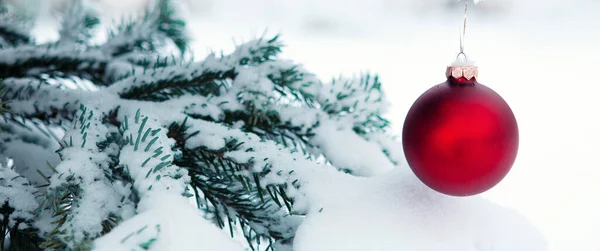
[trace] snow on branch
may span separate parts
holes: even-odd
[[[37,191],[34,187],[27,179],[20,175],[11,168],[0,165],[0,245],[4,250],[6,242],[9,250],[17,250],[18,247],[26,246],[30,248],[34,247],[39,238],[33,225],[38,204],[35,197]]]
[[[106,65],[109,59],[105,56],[94,50],[88,51],[78,50],[70,46],[36,45],[38,46],[22,46],[14,48],[5,48],[0,50],[0,78],[16,77],[39,76],[43,74],[57,74],[60,76],[66,76],[75,75],[87,79],[95,80],[101,83]]]
[[[168,0],[159,0],[153,8],[146,11],[144,18],[127,23],[123,23],[116,31],[110,34],[108,42],[102,45],[102,50],[105,54],[117,57],[137,50],[146,51],[151,51],[155,49],[157,45],[160,45],[168,40],[172,41],[182,53],[186,50],[187,46],[188,35],[184,32],[185,23],[176,16],[172,2]]]
[[[229,227],[231,236],[242,234],[250,247],[257,248],[261,242],[273,247],[291,247],[302,218],[311,205],[303,186],[314,181],[317,173],[341,170],[356,175],[368,176],[390,169],[397,161],[393,139],[384,133],[389,125],[381,116],[386,106],[378,78],[368,74],[349,79],[338,79],[326,84],[301,66],[278,57],[284,44],[278,37],[260,38],[238,45],[233,53],[226,55],[211,54],[201,62],[185,62],[158,55],[157,49],[165,40],[180,38],[179,23],[166,8],[150,11],[143,19],[126,25],[105,44],[97,47],[81,42],[79,51],[59,43],[48,46],[19,46],[12,51],[0,50],[0,67],[4,59],[7,92],[1,99],[10,102],[11,110],[25,120],[71,127],[63,138],[60,152],[61,162],[50,166],[49,189],[42,208],[56,214],[52,228],[42,231],[48,238],[43,246],[52,248],[141,249],[159,249],[173,243],[201,243],[184,239],[184,235],[172,238],[165,235],[174,230],[175,225],[189,227],[189,232],[200,236],[216,229],[195,227],[207,225],[207,218],[221,228]],[[96,85],[106,85],[95,90],[69,89],[48,79],[71,74],[94,80]],[[86,40],[85,36],[64,34],[65,41]],[[193,193],[198,208],[182,206]],[[165,212],[178,212],[182,218],[169,219]],[[26,52],[15,58],[5,56],[18,50]],[[99,208],[94,217],[87,214],[91,207]],[[55,58],[47,66],[40,63],[48,58]]]
[[[209,224],[184,198],[190,196],[187,190],[187,185],[191,182],[187,171],[172,162],[180,153],[173,150],[175,140],[167,137],[167,131],[155,120],[141,114],[139,109],[133,117],[125,117],[119,131],[125,138],[125,144],[120,153],[119,163],[127,170],[133,181],[134,193],[138,195],[139,199],[136,216],[96,242],[96,250],[108,250],[121,249],[126,247],[130,250],[146,249],[161,250],[167,249],[182,250],[209,248],[223,250],[241,250],[241,246],[230,240],[225,240],[226,236],[217,228]],[[167,238],[174,231],[182,232],[173,238]]]
[[[154,54],[157,49],[171,40],[182,52],[186,49],[188,38],[184,31],[184,22],[178,18],[170,1],[160,0],[153,9],[148,11],[143,19],[127,24],[123,24],[121,28],[114,32],[106,43],[100,46],[95,46],[87,44],[76,47],[71,46],[72,42],[79,43],[90,40],[92,33],[92,28],[98,24],[98,19],[91,15],[89,11],[85,9],[82,1],[74,1],[62,18],[60,34],[60,40],[56,43],[22,46],[12,48],[13,45],[24,43],[29,41],[26,36],[17,33],[18,29],[10,25],[12,22],[0,22],[0,44],[7,44],[12,46],[4,46],[0,47],[0,78],[17,77],[39,77],[45,74],[51,76],[64,77],[75,76],[93,81],[96,85],[110,85],[111,81],[120,79],[124,74],[123,70],[131,71],[137,68],[136,63],[127,60],[133,54]]]
[[[340,124],[352,125],[357,133],[367,133],[371,130],[375,130],[388,126],[389,122],[380,116],[387,110],[389,103],[385,99],[378,76],[369,74],[364,74],[357,78],[345,79],[337,79],[324,86],[319,94],[315,98],[322,107],[322,110],[336,120],[348,120]]]
[[[252,163],[245,161],[241,162],[227,156],[228,153],[239,151],[240,146],[253,143],[231,135],[237,130],[230,130],[221,125],[193,119],[186,119],[182,122],[174,123],[169,128],[170,134],[179,141],[183,154],[183,158],[177,161],[179,165],[188,168],[192,180],[191,184],[198,200],[198,207],[213,210],[207,210],[214,219],[216,224],[221,227],[231,226],[235,222],[239,223],[244,237],[251,241],[257,238],[270,237],[279,242],[288,242],[292,239],[301,219],[291,214],[291,199],[285,195],[285,183],[274,183],[263,179],[264,170],[258,172],[251,169]],[[223,138],[217,138],[220,132],[225,132],[226,129],[228,134],[222,134]],[[202,141],[204,145],[196,145],[194,141]],[[207,203],[202,203],[201,196],[206,199]]]
[[[241,103],[245,104],[247,117],[245,127],[252,130],[259,129],[267,133],[274,128],[288,131],[305,143],[320,149],[315,149],[325,156],[335,167],[356,175],[372,175],[391,170],[395,161],[391,161],[378,142],[369,142],[366,137],[373,132],[384,132],[390,124],[382,117],[388,105],[383,95],[378,77],[366,74],[354,79],[341,79],[324,85],[311,74],[287,62],[272,61],[259,66],[239,69],[229,95],[236,95]],[[283,98],[275,101],[271,96],[262,95],[271,92],[279,92]],[[285,138],[281,137],[282,141],[274,137],[274,140],[285,144]],[[354,158],[348,158],[347,152],[354,152]],[[372,149],[367,152],[359,149]]]
[[[101,123],[99,116],[82,105],[73,123],[71,130],[67,131],[62,142],[62,148],[58,151],[62,161],[57,166],[52,168],[54,173],[48,180],[49,185],[42,204],[42,212],[52,213],[57,223],[53,231],[48,234],[48,240],[41,245],[47,248],[89,249],[91,240],[111,230],[120,220],[132,214],[133,207],[128,198],[129,194],[120,182],[113,182],[108,178],[115,174],[111,167],[116,166],[114,159],[118,152],[118,145],[109,141],[111,130]]]
[[[25,222],[33,219],[35,211],[38,205],[34,195],[36,189],[30,184],[28,180],[21,176],[11,168],[1,165],[0,168],[0,188],[0,203],[5,207],[7,206],[12,208],[12,212],[2,215],[2,220],[8,219],[8,226],[12,228],[19,223],[19,221]]]
[[[117,83],[112,87],[117,88],[126,85],[126,89],[120,92],[120,97],[126,99],[130,99],[154,101],[163,101],[186,94],[197,94],[202,96],[217,95],[220,89],[220,85],[219,81],[225,79],[231,79],[235,76],[233,71],[223,71],[207,69],[201,65],[193,65],[187,68],[179,67],[174,67],[150,70],[141,76],[135,75]]]
[[[271,39],[265,39],[261,38],[239,45],[234,52],[228,55],[224,55],[219,58],[212,54],[202,61],[184,66],[156,67],[138,72],[112,85],[110,89],[112,92],[119,93],[122,98],[129,99],[162,101],[181,96],[187,93],[192,94],[198,94],[204,96],[214,95],[215,96],[220,94],[222,87],[227,87],[226,81],[234,79],[236,75],[236,70],[251,65],[260,64],[272,60],[281,50],[281,44],[277,36]]]
[[[172,150],[175,141],[167,137],[166,131],[161,125],[156,123],[157,119],[149,119],[149,117],[140,114],[140,110],[138,110],[133,118],[128,118],[126,115],[121,124],[120,132],[123,136],[125,141],[125,146],[121,149],[119,164],[127,168],[133,180],[134,187],[140,195],[142,201],[147,196],[151,196],[155,193],[170,193],[182,196],[189,193],[186,190],[186,186],[189,182],[189,177],[186,171],[173,164],[174,157],[181,154]]]
[[[377,77],[367,74],[351,79],[338,79],[326,84],[320,82],[314,75],[287,61],[276,61],[272,58],[280,43],[275,39],[250,41],[241,46],[233,54],[217,58],[210,56],[204,61],[184,67],[174,66],[149,70],[137,73],[116,83],[108,89],[111,93],[118,94],[121,98],[154,101],[166,101],[177,109],[195,118],[210,118],[215,121],[225,121],[235,123],[231,118],[243,121],[247,130],[264,135],[270,135],[271,139],[284,144],[297,138],[310,146],[316,147],[338,168],[357,175],[372,175],[371,171],[381,172],[391,169],[397,160],[389,162],[389,151],[378,143],[383,141],[369,142],[369,134],[384,130],[389,123],[381,117],[388,105],[382,93],[381,85]],[[114,106],[125,101],[105,94],[85,95],[75,100],[70,100],[68,93],[56,90],[56,96],[50,93],[47,87],[45,92],[34,99],[53,99],[70,102],[72,106],[82,99],[89,103],[93,99],[111,100]],[[338,147],[335,138],[354,139],[351,144],[343,144],[346,148],[352,146],[365,146],[369,149],[380,149],[369,154],[370,158],[363,158],[358,154],[356,160],[350,160],[345,157],[344,151],[357,151]],[[39,101],[34,111],[30,108],[28,113],[48,109],[56,111],[63,107],[63,104],[56,104],[42,109]],[[281,94],[281,99],[274,99],[262,93]],[[373,170],[371,160],[376,156],[378,168]],[[240,65],[248,62],[259,62],[255,65]],[[321,128],[317,131],[317,124],[320,120]],[[297,102],[304,104],[298,106]]]
[[[12,78],[2,81],[7,90],[2,100],[10,101],[9,107],[13,113],[18,114],[24,119],[39,119],[46,122],[55,122],[60,123],[63,121],[70,121],[78,110],[83,101],[105,100],[105,102],[110,102],[118,97],[111,98],[112,96],[104,92],[93,92],[82,90],[65,89],[58,86],[50,85],[41,80],[28,78]]]
[[[257,65],[269,61],[274,60],[276,56],[280,53],[283,46],[284,46],[278,35],[273,37],[268,39],[262,37],[257,39],[255,39],[243,44],[237,45],[236,49],[229,57],[225,57],[223,61],[229,65]]]
[[[218,58],[212,55],[201,62],[186,66],[174,66],[138,71],[132,75],[115,83],[110,87],[108,92],[96,92],[92,93],[81,90],[64,90],[53,86],[45,85],[42,80],[25,78],[21,79],[8,79],[4,81],[8,91],[5,97],[13,102],[12,108],[19,112],[44,119],[49,116],[53,117],[57,115],[73,113],[78,109],[78,103],[82,100],[90,101],[99,99],[106,101],[103,103],[116,103],[116,97],[109,93],[118,93],[122,98],[144,100],[163,100],[188,94],[203,95],[217,94],[226,82],[236,76],[233,71],[237,67],[241,68],[252,62],[257,63],[264,62],[273,58],[280,49],[281,43],[275,38],[268,40],[264,39],[255,40],[239,46],[235,52],[229,55]],[[101,72],[108,59],[100,55],[91,54],[87,57],[74,56],[71,66],[65,64],[65,68],[76,69],[80,72],[89,69],[96,69]],[[41,51],[28,47],[26,51],[35,59],[34,55],[38,55],[38,62],[56,57],[68,58],[73,52],[66,49]],[[1,57],[5,51],[6,66],[13,64],[19,59],[7,57],[11,52],[2,50],[0,54],[0,65],[2,64]],[[4,74],[14,77],[24,75],[23,69],[28,67],[15,67],[15,71],[8,71]],[[85,61],[76,61],[90,57],[89,63]],[[77,63],[82,63],[82,67],[76,68]],[[223,103],[224,100],[215,99],[218,103]],[[95,67],[93,63],[100,64]],[[232,101],[227,97],[228,102]]]
[[[395,142],[391,135],[385,135],[390,123],[383,116],[389,105],[383,94],[378,76],[369,74],[363,74],[359,78],[345,79],[337,79],[323,85],[319,92],[313,94],[315,103],[319,104],[327,119],[320,119],[320,126],[314,129],[314,134],[310,142],[320,148],[329,161],[338,168],[352,174],[362,176],[369,176],[387,172],[399,163],[399,143]],[[348,151],[361,154],[347,155]]]
[[[147,209],[124,222],[107,234],[95,241],[93,251],[134,251],[153,250],[157,251],[164,250],[208,250],[231,251],[245,251],[240,244],[230,238],[217,227],[202,217],[197,209],[192,208],[186,198],[157,193],[152,200],[147,200],[143,207]]]
[[[4,4],[0,2],[0,48],[17,46],[22,44],[26,44],[32,42],[29,32],[32,25],[30,21],[25,21],[24,17],[18,16],[12,8],[8,4]]]
[[[206,126],[194,127],[208,133],[203,140],[205,148],[201,147],[197,148],[193,144],[189,144],[192,148],[184,148],[187,154],[183,156],[194,156],[210,154],[217,157],[212,164],[207,164],[208,158],[195,159],[187,164],[186,168],[195,168],[196,172],[200,170],[203,175],[193,177],[203,181],[208,177],[212,178],[202,185],[197,185],[197,188],[205,192],[208,197],[212,198],[214,205],[221,206],[224,212],[237,212],[233,215],[227,215],[223,218],[233,218],[240,217],[252,230],[248,229],[244,232],[250,237],[252,232],[275,237],[282,241],[290,240],[293,236],[294,231],[300,222],[280,207],[286,207],[291,209],[290,197],[286,194],[284,187],[291,186],[298,181],[290,180],[283,183],[279,181],[274,183],[267,180],[263,181],[262,175],[253,175],[259,170],[253,170],[245,175],[243,181],[237,181],[229,176],[210,176],[207,168],[217,168],[222,169],[230,165],[245,168],[249,163],[223,159],[218,156],[223,150],[219,142],[225,143],[222,137],[230,138],[226,135],[222,135],[218,132],[211,133],[210,128],[221,128],[222,133],[229,129],[226,125],[212,124],[206,124]],[[98,108],[104,113],[119,106],[121,114],[128,114],[134,107],[143,106],[147,107],[160,121],[162,125],[168,125],[174,123],[182,123],[185,119],[185,114],[174,112],[184,110],[185,99],[168,101],[161,105],[151,102],[142,103],[125,100],[112,99],[108,96],[98,94],[94,95],[84,96],[86,103]],[[63,94],[63,98],[56,104],[78,100],[69,98],[84,93],[79,90],[61,90],[57,88],[43,87],[44,92],[43,96],[53,100],[56,95]],[[262,141],[259,137],[255,136],[250,139],[256,141]],[[259,191],[254,188],[254,182],[258,182]],[[118,124],[131,123],[118,119]],[[203,121],[194,119],[195,123],[203,123]],[[300,153],[296,158],[304,159]],[[179,139],[176,134],[170,136]],[[190,102],[194,99],[186,99]],[[111,99],[115,102],[107,102]],[[261,168],[259,172],[265,172]],[[264,228],[262,224],[269,227]],[[273,198],[267,195],[272,194]]]
[[[60,38],[58,42],[67,44],[72,43],[80,43],[87,42],[92,36],[92,30],[100,21],[90,10],[85,8],[83,0],[75,0],[67,10],[63,13],[60,27],[59,36]]]
[[[369,142],[369,134],[382,131],[388,127],[388,123],[382,116],[388,104],[382,93],[381,85],[376,75],[363,74],[360,78],[338,79],[326,84],[320,82],[314,75],[287,61],[273,61],[273,53],[280,45],[276,39],[252,41],[239,47],[236,52],[218,59],[211,56],[202,62],[196,63],[186,67],[167,67],[140,72],[118,82],[109,88],[110,93],[118,94],[121,98],[154,101],[166,101],[176,109],[196,118],[210,118],[215,121],[225,121],[229,123],[236,123],[231,118],[244,121],[247,130],[264,135],[271,135],[270,139],[287,145],[287,139],[298,139],[307,144],[315,146],[338,168],[357,175],[372,175],[369,170],[373,170],[370,160],[377,156],[377,173],[391,169],[394,161],[390,162],[388,152],[377,142]],[[43,87],[43,94],[35,95],[35,100],[59,100],[63,102],[70,102],[71,107],[81,100],[100,99],[106,103],[109,99],[114,106],[124,102],[107,93],[90,95],[83,92],[77,92],[84,96],[72,100],[69,93],[58,89],[50,92],[49,88]],[[356,149],[334,150],[341,149],[334,138],[354,139],[352,143],[343,146],[365,146],[369,149],[379,149],[369,154],[370,158],[362,158],[358,154],[356,160],[347,160],[343,151],[356,151]],[[66,103],[38,102],[36,108],[29,106],[27,113],[31,114],[41,110],[57,111],[64,107]],[[280,99],[274,99],[262,93],[279,94]],[[250,61],[261,63],[256,65],[239,65]],[[317,124],[320,120],[321,128],[317,131]],[[14,105],[20,105],[25,103],[17,101]],[[45,108],[41,105],[53,104]],[[7,87],[14,86],[8,82]]]

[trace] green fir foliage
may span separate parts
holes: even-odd
[[[325,122],[345,123],[351,132],[368,141],[386,132],[390,123],[381,116],[386,101],[377,75],[367,73],[351,79],[339,78],[325,84],[299,65],[278,58],[284,45],[278,36],[258,38],[239,46],[230,54],[212,54],[202,61],[189,61],[182,57],[188,46],[185,24],[177,15],[174,1],[160,0],[139,18],[128,20],[109,32],[108,41],[98,45],[90,43],[100,20],[78,0],[63,15],[60,40],[46,44],[35,44],[31,38],[0,23],[0,72],[5,91],[2,95],[2,112],[4,120],[0,126],[27,142],[59,155],[59,164],[39,163],[35,178],[43,180],[42,185],[35,188],[38,205],[32,221],[52,222],[45,230],[31,223],[24,230],[5,223],[1,226],[14,250],[31,250],[32,243],[49,250],[92,250],[95,240],[109,233],[133,215],[147,194],[162,189],[170,190],[177,184],[185,187],[179,195],[193,198],[205,217],[234,237],[240,233],[247,241],[248,250],[289,250],[305,212],[296,208],[303,181],[291,167],[297,161],[323,159],[328,163],[329,152],[315,144],[316,130]],[[77,228],[84,218],[81,211],[89,202],[87,198],[99,188],[108,191],[105,206],[98,212],[102,217],[85,221],[86,228]],[[152,236],[135,245],[143,250],[151,248],[162,231],[160,225],[149,225],[122,238],[124,242],[141,235]],[[7,137],[0,140],[0,157],[18,159],[24,156],[6,156],[2,144],[10,144],[14,137]],[[173,44],[181,53],[163,56],[159,50]],[[5,203],[0,209],[2,215],[10,214],[14,208]],[[123,152],[144,157],[137,165]],[[286,162],[270,159],[286,156]],[[382,150],[388,155],[388,149],[382,144]],[[146,175],[136,175],[142,169]]]

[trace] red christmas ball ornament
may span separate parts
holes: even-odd
[[[433,87],[420,96],[411,107],[404,122],[403,133],[403,147],[408,164],[418,178],[430,188],[444,194],[454,196],[469,196],[478,194],[488,190],[498,184],[509,172],[517,156],[519,141],[518,125],[512,110],[502,97],[491,89],[477,82],[478,70],[476,66],[449,66],[446,73],[447,81]]]

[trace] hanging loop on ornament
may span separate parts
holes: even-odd
[[[468,10],[468,1],[470,0],[465,0],[465,6],[464,11],[463,24],[462,31],[460,37],[460,54],[461,52],[464,56],[464,48],[466,32],[467,22],[468,14],[467,16]],[[466,59],[466,54],[465,57]]]
[[[467,55],[463,52],[461,52],[463,51],[459,52],[456,58],[457,63],[458,62],[461,60],[459,60],[462,55],[464,59],[464,62],[469,62],[468,59]]]

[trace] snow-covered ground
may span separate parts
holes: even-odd
[[[600,2],[589,0],[566,1],[552,0],[488,0],[471,9],[465,52],[475,59],[480,67],[480,82],[494,89],[506,99],[513,109],[519,122],[521,139],[519,155],[512,171],[498,186],[481,196],[495,203],[516,210],[527,218],[545,237],[552,251],[600,251],[600,181],[600,162],[597,157],[600,152],[600,105],[597,70],[600,62]],[[281,33],[287,45],[283,55],[302,63],[325,79],[341,74],[348,75],[367,70],[379,73],[393,105],[389,117],[394,123],[395,132],[400,133],[405,114],[414,100],[428,88],[444,80],[445,66],[456,56],[462,6],[442,0],[421,1],[415,0],[330,0],[326,1],[310,0],[297,1],[285,0],[187,0],[192,31],[196,40],[193,45],[199,56],[205,55],[209,49],[233,49],[233,43],[259,36],[267,30],[267,34]],[[500,217],[484,202],[472,202],[473,198],[457,198],[454,202],[463,204],[445,212],[450,219],[439,224],[462,220],[452,216],[453,210],[463,209],[462,218],[471,215],[478,219]],[[377,208],[377,203],[389,202],[389,195],[371,198],[368,209],[354,209],[345,216],[370,217],[367,213]],[[375,229],[370,224],[404,219],[375,217],[356,221],[369,231]],[[395,183],[389,180],[397,174],[373,178],[385,184],[369,192],[391,191]],[[504,224],[501,230],[512,238],[522,230],[521,225]],[[362,199],[359,189],[352,189],[346,200]],[[120,1],[106,0],[106,6],[117,7]],[[314,238],[331,232],[319,231],[312,234]],[[329,218],[332,223],[339,222],[344,227],[343,219]],[[354,232],[338,235],[347,238],[354,237]],[[389,204],[382,204],[382,210],[389,213]],[[411,228],[401,229],[398,234],[408,233]],[[492,232],[489,225],[481,228]],[[397,203],[409,203],[404,198]],[[461,222],[464,227],[474,225]],[[448,203],[444,198],[439,203]]]

